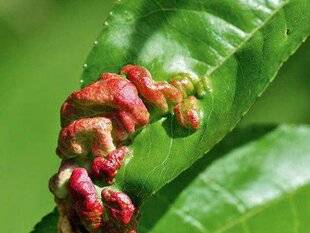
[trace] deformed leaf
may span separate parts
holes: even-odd
[[[166,187],[162,192],[167,192],[165,191],[168,187],[170,193],[169,196],[172,200],[177,197],[181,190],[186,186],[214,160],[219,158],[223,156],[234,148],[236,148],[250,141],[256,140],[266,134],[270,131],[274,129],[274,126],[253,126],[235,130],[231,133],[219,144],[209,153],[209,156],[205,156],[202,162],[196,163],[192,169],[187,171],[181,175],[181,177],[175,180],[173,184]],[[58,213],[56,209],[50,213],[43,217],[41,221],[34,226],[32,233],[54,233],[57,231]],[[162,208],[156,208],[152,210],[152,214],[148,215],[148,217],[143,219],[143,220],[147,219],[153,223],[161,216],[163,210],[168,209],[167,202],[165,203],[160,203]],[[151,204],[147,204],[145,208],[151,208]],[[153,201],[150,203],[157,204],[157,201]],[[158,197],[156,195],[155,199]],[[170,191],[173,189],[173,192]]]
[[[133,158],[121,171],[116,179],[116,186],[131,196],[136,203],[140,203],[190,166],[224,137],[237,123],[272,80],[283,63],[298,47],[309,34],[310,28],[310,2],[306,0],[220,0],[210,0],[206,1],[196,0],[155,0],[128,0],[119,2],[106,22],[104,28],[88,58],[82,78],[83,86],[95,80],[101,72],[118,72],[123,65],[131,63],[142,65],[148,68],[156,80],[168,80],[174,75],[181,72],[189,73],[206,82],[210,89],[206,97],[201,100],[204,113],[204,120],[201,129],[194,133],[179,127],[173,116],[164,117],[148,126],[137,135],[131,147],[134,152]]]
[[[310,166],[310,148],[308,141],[310,134],[310,127],[299,127],[283,126],[268,134],[273,127],[258,127],[236,130],[218,145],[200,161],[194,164],[192,168],[184,172],[176,179],[161,190],[144,204],[142,208],[142,217],[139,232],[256,232],[261,233],[270,232],[307,232],[309,225],[310,204],[309,200],[310,190],[310,175],[308,167]],[[55,233],[58,215],[55,211],[43,218],[41,222],[36,225],[33,233]]]
[[[309,143],[310,133],[310,127],[301,127],[283,126],[253,142],[247,144],[229,153],[209,166],[188,184],[182,180],[189,180],[195,176],[197,167],[202,165],[198,163],[160,191],[154,197],[147,201],[142,209],[142,219],[139,232],[185,232],[200,232],[213,233],[232,232],[261,233],[270,232],[274,233],[303,232],[308,232],[310,228],[309,218],[310,214],[310,147]]]

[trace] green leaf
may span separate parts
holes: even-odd
[[[309,227],[308,217],[310,209],[309,197],[310,191],[310,173],[308,168],[310,164],[310,146],[307,141],[310,136],[310,127],[295,127],[283,126],[273,131],[274,127],[249,127],[235,130],[230,134],[201,160],[197,161],[190,169],[184,172],[176,179],[162,189],[142,206],[142,217],[139,232],[190,232],[200,232],[197,227],[189,222],[183,222],[183,219],[200,221],[200,227],[206,228],[211,232],[242,232],[239,227],[243,224],[242,220],[251,227],[251,232],[286,232],[296,232],[291,230],[294,226],[301,232],[306,232]],[[56,210],[54,212],[44,217],[41,222],[36,225],[33,233],[56,233],[56,223],[58,216]],[[184,231],[178,231],[177,226],[184,227]],[[180,217],[179,211],[187,210]],[[224,225],[229,228],[220,230]],[[297,214],[293,212],[292,205],[295,209]],[[288,228],[283,230],[283,225]],[[277,230],[272,227],[282,228]]]
[[[55,233],[57,232],[58,214],[57,210],[55,209],[54,211],[48,214],[42,218],[40,222],[35,225],[33,231],[32,229],[31,233]]]
[[[208,153],[209,156],[206,156],[197,163],[189,170],[181,174],[181,176],[168,186],[165,187],[162,192],[164,193],[167,188],[169,193],[173,187],[173,192],[169,194],[169,198],[171,198],[171,200],[175,199],[180,192],[185,187],[214,160],[225,155],[234,148],[236,148],[248,142],[253,141],[263,136],[275,128],[271,125],[269,126],[252,126],[244,128],[239,129],[235,129],[233,132],[226,136],[224,140],[216,146],[213,150]],[[57,224],[58,216],[56,208],[53,212],[43,217],[41,221],[34,227],[33,233],[55,233]],[[153,209],[152,214],[148,215],[147,219],[155,222],[157,218],[161,217],[162,212],[160,211],[155,212],[154,210],[163,210],[169,207],[165,203],[161,203],[161,209],[157,208]],[[148,203],[145,208],[146,209],[152,206]],[[152,201],[152,203],[156,203],[156,201]]]
[[[139,232],[170,232],[187,233],[204,232],[208,233],[221,232],[271,233],[308,232],[310,228],[309,216],[310,212],[310,146],[309,142],[310,134],[310,127],[301,127],[283,126],[253,142],[234,150],[212,164],[197,176],[196,168],[201,166],[200,162],[177,178],[174,182],[166,186],[153,197],[146,202],[142,209],[142,219]],[[190,180],[196,176],[193,180],[184,184],[182,180]],[[215,155],[220,153],[213,151]]]
[[[106,22],[104,29],[88,58],[82,78],[84,85],[96,80],[101,72],[118,72],[123,65],[130,63],[140,64],[148,68],[156,80],[167,80],[174,74],[180,72],[191,73],[202,79],[207,79],[212,89],[201,102],[203,106],[204,114],[203,126],[197,132],[192,133],[179,127],[174,118],[169,116],[153,123],[139,133],[131,147],[134,151],[134,157],[121,171],[116,180],[116,186],[128,193],[135,199],[136,203],[140,203],[190,166],[224,137],[237,123],[273,79],[282,64],[298,47],[309,34],[310,27],[310,5],[309,0],[235,0],[210,0],[206,1],[196,0],[175,0],[171,1],[161,0],[129,0],[120,2]]]

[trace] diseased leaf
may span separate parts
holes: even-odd
[[[308,167],[310,166],[310,148],[308,141],[310,134],[310,127],[299,127],[283,126],[269,133],[274,127],[259,127],[238,129],[229,135],[201,160],[194,164],[191,169],[184,172],[176,179],[162,189],[142,206],[142,217],[139,232],[243,232],[247,229],[251,232],[277,232],[281,233],[292,232],[306,232],[309,227],[309,221],[310,205],[308,196],[310,195],[310,175]],[[56,229],[57,212],[55,211],[45,217],[35,227],[33,233],[54,233]]]
[[[174,181],[172,185],[167,186],[162,192],[165,193],[166,188],[170,190],[169,198],[171,198],[171,203],[173,199],[174,200],[184,187],[186,186],[214,160],[225,155],[234,148],[236,148],[248,142],[253,141],[261,137],[269,132],[275,128],[272,125],[268,126],[253,126],[240,129],[236,129],[231,133],[209,153],[209,156],[205,156],[200,162],[195,164],[191,169],[183,173],[179,178]],[[57,210],[55,210],[47,215],[43,217],[41,221],[34,227],[32,233],[55,233],[57,224],[58,216]],[[143,219],[144,220],[148,219],[149,224],[151,224],[161,217],[163,211],[169,207],[167,202],[161,204],[161,208],[156,208],[152,210],[152,214],[148,215],[148,217]],[[151,204],[146,204],[147,208],[151,208]],[[155,205],[158,201],[152,201]],[[144,224],[149,225],[145,221]],[[172,188],[174,192],[171,192]]]
[[[189,183],[188,181],[197,175],[197,169],[203,165],[199,162],[157,193],[154,197],[148,200],[142,208],[142,219],[139,232],[170,232],[187,233],[204,232],[208,233],[221,232],[271,233],[309,232],[310,226],[309,218],[310,214],[310,147],[309,143],[310,133],[310,127],[301,127],[283,126],[253,142],[234,150],[212,164],[208,167]],[[214,150],[211,154],[220,155]]]
[[[206,1],[196,0],[174,0],[170,1],[162,0],[129,0],[120,2],[106,22],[104,29],[88,58],[82,81],[85,85],[95,80],[101,72],[118,72],[123,65],[130,63],[140,64],[148,68],[156,80],[167,80],[174,74],[181,72],[186,72],[208,81],[211,90],[205,98],[201,100],[204,112],[204,120],[202,128],[194,133],[180,128],[173,117],[169,116],[153,123],[139,133],[131,146],[134,151],[134,157],[119,173],[115,185],[135,199],[136,203],[140,203],[190,166],[225,136],[248,110],[255,100],[265,89],[275,76],[282,63],[293,53],[310,32],[310,9],[310,2],[306,0],[235,0],[210,0]]]

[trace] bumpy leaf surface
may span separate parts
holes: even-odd
[[[206,1],[198,0],[129,0],[119,2],[105,23],[104,29],[87,60],[82,78],[83,86],[97,79],[98,75],[103,72],[118,72],[123,65],[131,63],[142,65],[150,70],[155,80],[168,80],[174,75],[181,72],[190,73],[198,78],[207,80],[210,90],[201,101],[204,113],[204,120],[201,129],[194,133],[180,128],[172,116],[164,117],[154,122],[139,133],[131,146],[134,152],[134,158],[120,171],[115,185],[130,195],[139,204],[190,166],[224,137],[237,123],[273,79],[282,64],[298,47],[310,32],[310,0],[210,0]]]
[[[308,197],[310,193],[310,147],[308,141],[310,137],[310,127],[301,127],[283,126],[274,130],[273,127],[253,127],[235,130],[202,159],[198,161],[190,168],[144,203],[142,207],[142,217],[139,232],[239,232],[255,232],[259,233],[272,232],[307,232],[309,225],[310,202]],[[55,233],[58,215],[56,211],[44,217],[41,222],[36,225],[33,233]]]
[[[165,187],[161,192],[164,193],[168,188],[169,195],[167,195],[167,198],[171,198],[169,202],[161,203],[161,208],[156,208],[152,210],[152,214],[147,217],[148,218],[143,218],[143,224],[146,225],[154,223],[160,218],[163,212],[178,195],[185,187],[208,166],[215,160],[223,156],[233,149],[243,145],[251,141],[256,140],[269,132],[274,129],[274,126],[254,126],[236,129],[231,133],[209,153],[209,156],[204,156],[204,158],[195,164],[191,169],[184,172],[182,174],[179,178],[174,180],[174,182],[170,185]],[[48,214],[42,218],[40,222],[35,225],[32,233],[55,233],[57,230],[58,213],[56,209],[54,211]],[[163,194],[158,194],[148,203],[157,203],[156,199]],[[150,208],[152,208],[152,204],[146,204],[143,210],[144,213]]]

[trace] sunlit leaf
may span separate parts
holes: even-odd
[[[130,63],[140,64],[148,68],[156,80],[169,80],[172,75],[179,72],[187,72],[202,79],[206,79],[210,85],[211,90],[201,102],[204,112],[204,120],[202,128],[193,134],[179,127],[172,115],[151,124],[138,135],[131,146],[134,152],[134,157],[121,171],[116,180],[116,185],[140,203],[193,164],[196,160],[202,156],[224,137],[237,123],[273,79],[282,64],[298,47],[308,35],[310,30],[310,16],[310,2],[306,0],[235,0],[210,0],[206,1],[194,0],[174,0],[170,1],[162,0],[129,0],[119,2],[104,25],[104,29],[87,60],[82,80],[84,85],[96,80],[99,74],[104,71],[118,72],[123,65]]]

